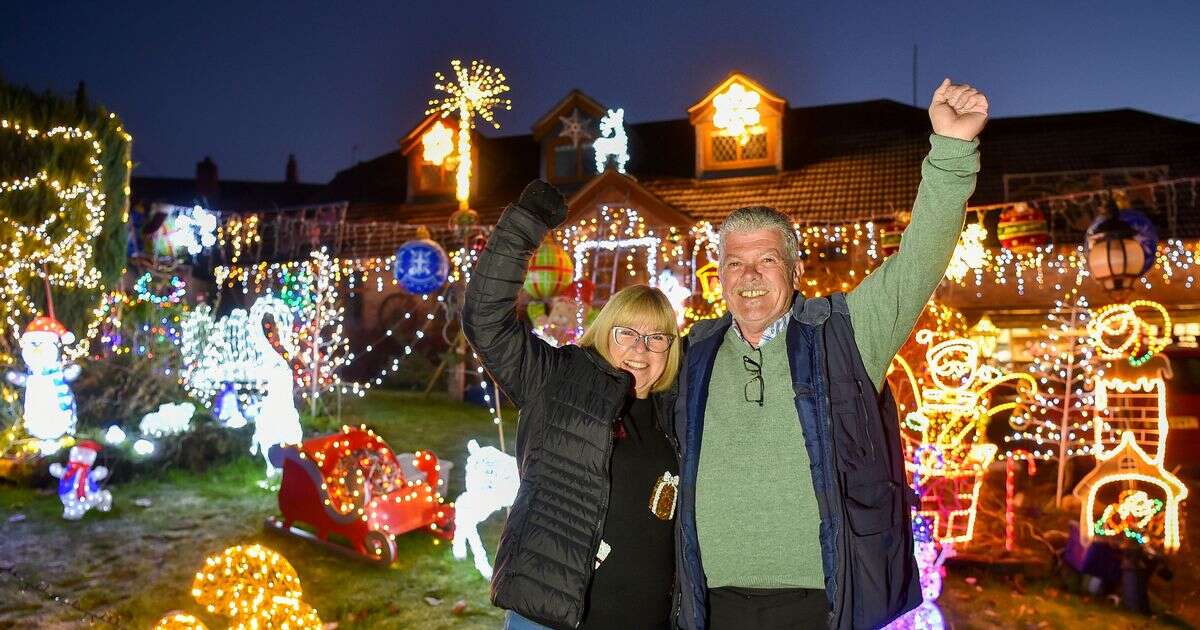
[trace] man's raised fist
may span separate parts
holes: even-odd
[[[934,133],[967,141],[973,140],[983,130],[988,114],[988,102],[986,96],[968,84],[952,84],[949,78],[945,78],[934,93],[928,110]]]

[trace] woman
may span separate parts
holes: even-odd
[[[563,195],[543,181],[533,181],[502,216],[472,272],[463,307],[463,331],[488,370],[521,411],[516,450],[522,482],[500,540],[491,588],[492,603],[508,610],[506,628],[611,629],[669,628],[674,580],[674,503],[678,480],[678,450],[667,430],[680,354],[673,309],[660,290],[642,286],[629,287],[612,297],[576,346],[554,348],[534,336],[517,318],[515,304],[531,256],[548,232],[566,219]]]

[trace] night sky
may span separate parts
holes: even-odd
[[[192,177],[196,162],[208,154],[219,164],[222,179],[281,180],[288,152],[297,154],[302,181],[325,182],[339,169],[397,148],[397,140],[419,121],[432,92],[434,70],[448,70],[451,57],[482,58],[504,70],[512,87],[513,111],[500,113],[501,134],[521,134],[574,86],[612,107],[623,106],[629,122],[678,118],[731,70],[739,69],[797,106],[886,98],[912,102],[912,44],[919,45],[918,100],[922,107],[943,75],[978,86],[991,96],[993,117],[1130,107],[1200,123],[1200,2],[932,2],[825,3],[793,2],[734,9],[743,3],[671,2],[531,3],[411,2],[47,2],[7,2],[0,26],[0,76],[13,83],[68,92],[85,79],[90,96],[122,116],[134,137],[135,175]]]

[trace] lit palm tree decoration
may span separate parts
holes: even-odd
[[[511,100],[500,96],[510,89],[505,83],[505,76],[499,69],[478,60],[471,61],[468,67],[464,67],[460,60],[451,60],[455,82],[450,82],[440,71],[435,73],[436,80],[435,90],[446,93],[445,97],[431,99],[426,115],[439,112],[443,118],[457,113],[459,120],[457,147],[459,157],[456,174],[456,195],[460,208],[467,209],[470,195],[471,151],[471,131],[474,127],[476,115],[499,130],[500,124],[494,120],[493,110],[501,105],[507,110],[511,110]]]

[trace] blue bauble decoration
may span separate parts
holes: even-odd
[[[1158,239],[1157,228],[1151,219],[1146,214],[1137,210],[1127,209],[1119,211],[1118,218],[1130,226],[1133,232],[1133,238],[1141,247],[1144,253],[1144,263],[1138,274],[1144,274],[1155,264]],[[1097,235],[1099,226],[1107,219],[1103,216],[1099,216],[1089,227],[1086,234],[1086,241],[1090,244]]]
[[[406,243],[397,250],[395,276],[398,282],[409,292],[415,294],[428,294],[436,292],[446,284],[450,266],[448,257],[442,247],[432,240],[418,239]]]

